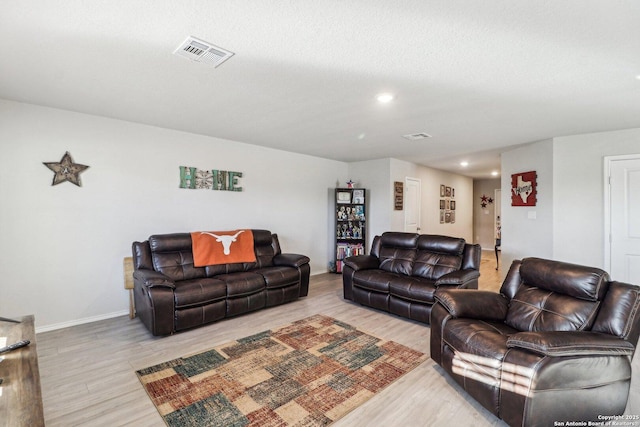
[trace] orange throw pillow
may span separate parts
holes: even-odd
[[[253,235],[251,230],[246,229],[244,230],[191,232],[192,244],[192,249],[195,267],[201,267],[209,265],[250,262],[255,262],[254,242]]]

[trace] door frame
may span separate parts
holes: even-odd
[[[421,229],[421,179],[405,176],[405,186],[409,187],[408,186],[408,181],[415,181],[418,185],[418,190],[417,194],[418,196],[418,200],[416,204],[417,212],[417,232],[420,233]],[[407,209],[405,209],[404,216],[404,220],[403,229],[406,233],[407,229]]]
[[[604,271],[611,272],[611,252],[612,248],[611,223],[611,190],[610,185],[611,167],[614,161],[631,160],[640,159],[640,154],[629,154],[625,155],[604,156],[604,175],[603,179],[604,185],[604,256]]]

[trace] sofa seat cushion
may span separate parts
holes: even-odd
[[[355,272],[353,279],[353,287],[360,288],[370,291],[385,293],[389,293],[389,289],[390,283],[401,279],[406,276],[372,268],[371,270],[363,270]]]
[[[174,299],[176,308],[183,308],[209,304],[213,302],[225,299],[227,294],[227,288],[225,283],[219,280],[210,278],[204,278],[200,279],[194,279],[175,282]]]
[[[434,303],[434,295],[437,288],[435,285],[433,280],[417,277],[402,277],[390,283],[389,287],[389,291],[391,295],[412,301]]]
[[[447,327],[443,332],[442,340],[451,347],[460,358],[480,367],[488,367],[499,368],[500,364],[508,350],[507,343],[508,337],[519,332],[507,326],[500,322],[489,322],[472,319],[450,319],[447,323]]]
[[[251,272],[237,272],[239,273],[225,274],[216,276],[215,278],[222,281],[226,284],[227,292],[227,297],[232,298],[250,295],[265,290],[265,281],[262,275]]]
[[[297,269],[295,268],[284,266],[277,266],[273,267],[270,267],[254,270],[253,273],[260,274],[264,278],[267,289],[273,289],[288,286],[299,283],[299,274]]]

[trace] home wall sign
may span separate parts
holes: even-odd
[[[74,163],[70,153],[67,151],[59,162],[44,162],[42,163],[55,173],[53,178],[52,187],[66,181],[70,182],[80,187],[81,185],[80,173],[84,172],[90,166]]]
[[[232,191],[239,192],[243,190],[238,181],[243,176],[242,172],[218,170],[202,170],[192,167],[180,166],[180,188],[191,189],[203,189],[219,191]]]
[[[511,206],[536,206],[537,198],[536,200],[537,192],[537,175],[535,171],[531,171],[527,172],[514,174],[511,177]]]

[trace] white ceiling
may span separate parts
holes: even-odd
[[[350,0],[57,0],[0,0],[0,98],[54,107],[164,127],[344,161],[392,157],[477,177],[489,177],[490,170],[499,168],[499,153],[507,147],[559,136],[640,127],[640,1],[634,0]],[[190,35],[236,53],[216,70],[171,54]],[[383,90],[397,96],[390,104],[378,104],[374,97]],[[434,137],[414,142],[402,138],[403,134],[426,132]],[[469,160],[470,166],[462,171],[459,160]]]

